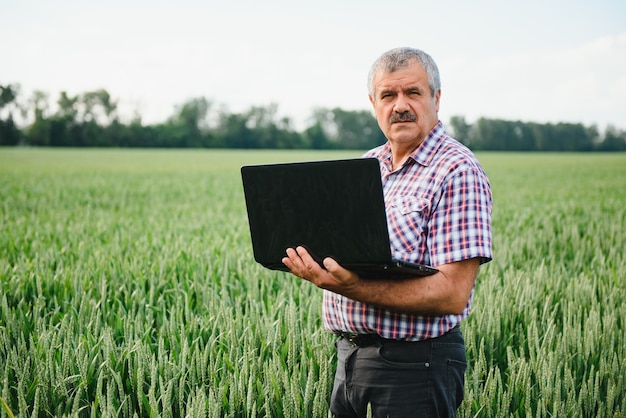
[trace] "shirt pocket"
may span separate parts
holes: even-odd
[[[428,228],[428,220],[430,208],[428,199],[412,196],[397,196],[391,200],[390,209],[388,217],[390,239],[392,250],[395,256],[404,260],[413,262],[422,259],[423,255],[419,253],[425,249],[426,239]]]

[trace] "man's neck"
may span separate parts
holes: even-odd
[[[420,146],[423,140],[418,143],[406,144],[397,144],[391,143],[392,165],[392,171],[395,171],[402,167],[411,154]]]

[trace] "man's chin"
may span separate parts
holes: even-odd
[[[419,133],[415,128],[411,129],[406,126],[404,127],[400,127],[392,128],[390,132],[389,137],[392,141],[406,143],[415,142],[419,142]]]

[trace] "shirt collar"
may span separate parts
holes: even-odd
[[[409,158],[413,158],[415,161],[424,166],[428,166],[430,164],[442,142],[442,138],[446,136],[446,132],[441,121],[439,121],[433,128],[422,143],[413,151]]]
[[[404,164],[405,165],[412,160],[424,166],[428,166],[431,162],[436,153],[441,143],[441,139],[446,135],[445,128],[440,120],[433,128],[422,143],[411,153]],[[387,141],[381,153],[383,157],[383,161],[387,167],[388,171],[391,171],[392,159],[391,147],[389,141]]]

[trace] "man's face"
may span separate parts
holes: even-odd
[[[419,62],[413,61],[409,66],[393,72],[380,72],[374,76],[373,82],[374,90],[374,97],[368,96],[373,106],[376,118],[380,128],[392,144],[408,146],[413,144],[416,148],[426,137],[432,129],[438,122],[438,117],[440,90],[432,96],[428,82],[428,75]]]

